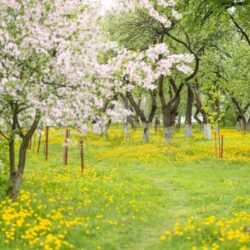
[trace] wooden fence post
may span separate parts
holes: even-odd
[[[80,141],[80,151],[81,165],[81,173],[85,172],[84,171],[84,166],[85,168],[84,163],[84,149],[83,138],[81,138]]]
[[[68,165],[68,145],[69,133],[69,129],[66,129],[65,138],[64,153],[64,165]]]
[[[48,151],[49,137],[49,128],[50,127],[46,126],[46,131],[45,135],[46,133],[45,146],[45,159],[48,160]]]
[[[217,139],[217,134],[218,133],[214,132],[215,146],[215,156],[216,160],[218,157],[218,152]]]
[[[41,153],[40,152],[40,148],[41,142],[42,133],[40,132],[39,132],[39,137],[38,141],[37,154]]]
[[[224,153],[224,137],[222,134],[221,139],[221,144],[220,155],[220,159],[223,159]]]

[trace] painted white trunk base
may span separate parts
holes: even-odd
[[[240,122],[237,121],[236,126],[236,130],[239,131],[240,131]]]
[[[173,134],[173,127],[167,127],[165,128],[164,129],[164,142],[167,143],[171,143]]]
[[[204,138],[208,140],[211,140],[211,125],[209,124],[205,124],[204,127]]]
[[[129,124],[125,124],[124,128],[125,138],[129,138],[130,137]]]
[[[185,136],[188,138],[192,137],[192,125],[190,124],[186,124],[185,127]]]

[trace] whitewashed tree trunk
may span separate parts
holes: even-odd
[[[148,142],[149,140],[150,127],[150,123],[146,123],[148,122],[144,123],[143,137],[143,141]]]
[[[209,124],[204,124],[204,138],[208,140],[211,140],[211,125]]]
[[[237,121],[236,126],[236,130],[239,131],[240,131],[240,123],[241,122]]]
[[[127,116],[125,119],[124,128],[125,138],[129,138],[130,137],[129,124]]]
[[[108,133],[108,128],[106,125],[102,130],[101,135],[107,137]]]
[[[166,143],[170,144],[172,141],[173,131],[173,127],[165,127],[164,130],[164,139],[165,143]]]
[[[185,135],[187,138],[191,138],[192,136],[192,124],[185,124]]]

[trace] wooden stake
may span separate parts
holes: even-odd
[[[222,161],[224,154],[224,137],[222,134],[221,139],[221,147],[220,154],[220,158]]]
[[[215,146],[215,156],[216,160],[218,157],[218,152],[217,139],[217,134],[218,133],[214,132]]]
[[[48,151],[49,137],[49,128],[47,125],[46,129],[46,133],[44,134],[46,134],[45,147],[45,159],[48,160]]]
[[[85,168],[84,163],[84,151],[83,138],[81,138],[80,141],[80,151],[81,165],[81,173],[85,172],[84,171],[84,166]]]
[[[40,131],[39,136],[38,145],[37,150],[37,154],[41,153],[40,152],[41,139],[42,135]]]
[[[219,146],[218,144],[219,152],[219,153],[218,157],[220,158],[221,154],[221,139],[220,132],[218,129],[218,142]]]
[[[68,144],[69,134],[69,129],[66,129],[65,138],[64,153],[64,165],[68,165],[68,145],[67,142]]]

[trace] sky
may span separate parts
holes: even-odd
[[[114,0],[101,0],[102,4],[104,9],[107,10],[113,6],[114,4]]]

